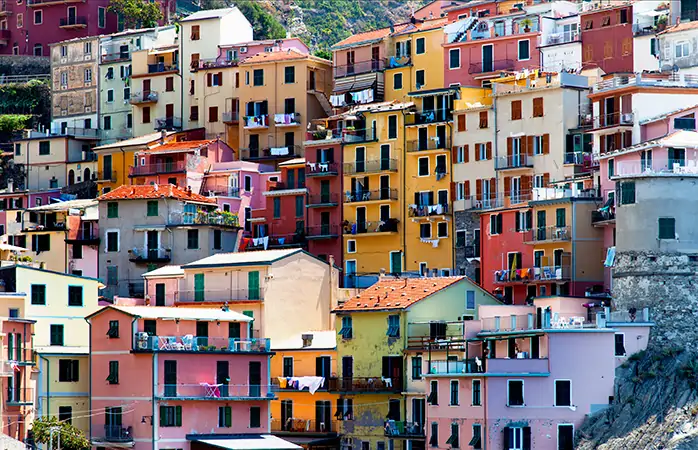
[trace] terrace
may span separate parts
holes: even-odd
[[[271,352],[270,339],[266,338],[234,338],[212,337],[196,337],[192,335],[178,336],[154,336],[141,332],[136,332],[133,337],[134,339],[134,351],[143,352],[180,353],[256,353],[254,354]]]
[[[194,400],[217,401],[231,401],[240,400],[244,401],[255,400],[267,400],[274,397],[270,385],[255,385],[251,384],[235,385],[203,382],[199,384],[165,384],[158,386],[155,397],[159,399],[168,400]]]
[[[403,378],[386,378],[379,375],[372,377],[338,377],[336,386],[329,385],[329,392],[356,393],[398,393],[402,392],[403,386]]]
[[[345,203],[355,203],[384,200],[397,200],[398,198],[397,189],[384,188],[377,190],[359,190],[345,193]]]
[[[352,162],[353,163],[344,163],[343,172],[348,175],[363,173],[397,172],[398,168],[398,163],[397,159],[385,158],[376,159]]]
[[[698,87],[698,75],[679,73],[645,74],[637,74],[615,75],[614,77],[600,81],[592,86],[592,94],[610,91],[617,89],[634,86],[639,87],[661,88],[666,87]]]
[[[239,288],[217,289],[195,290],[179,290],[175,292],[174,299],[175,303],[214,303],[260,301],[264,298],[264,289],[260,287],[255,288]]]
[[[543,283],[555,281],[571,280],[571,274],[570,266],[564,265],[553,265],[551,266],[501,269],[493,272],[495,284],[502,285],[524,284],[531,283]]]

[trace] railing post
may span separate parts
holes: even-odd
[[[529,329],[529,330],[534,328],[534,317],[533,313],[529,313],[527,316],[527,321],[528,321],[527,325],[527,329]]]
[[[499,331],[500,329],[500,318],[499,316],[495,316],[494,319],[494,329],[495,331]]]
[[[510,321],[511,331],[512,331],[516,330],[517,320],[517,316],[515,315],[511,315],[510,317]]]

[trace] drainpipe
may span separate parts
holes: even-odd
[[[449,127],[450,143],[451,144],[449,161],[447,163],[449,166],[450,180],[448,194],[449,198],[453,194],[455,198],[455,189],[453,170],[453,153],[454,135],[452,122],[448,122],[447,125]],[[451,250],[452,256],[452,264],[451,275],[453,276],[457,275],[456,271],[457,267],[456,261],[455,238],[455,213],[453,209],[454,198],[450,198],[449,201],[452,210],[451,213],[452,220],[450,234],[452,242]]]
[[[157,355],[154,351],[152,355],[151,386],[151,434],[152,450],[156,450],[156,424],[159,423],[159,420],[156,421],[156,411],[157,411],[155,398],[157,374],[156,375],[157,365]]]
[[[91,351],[92,347],[92,335],[91,324],[90,319],[85,318],[85,320],[88,324],[89,346],[90,352],[88,356],[88,365],[89,373],[92,374],[92,355]],[[89,391],[88,400],[88,407],[89,411],[92,411],[92,381],[93,377],[90,375],[89,380],[88,393]],[[89,426],[89,430],[90,438],[92,435],[92,422],[90,419]]]
[[[407,157],[406,152],[406,116],[404,107],[401,111],[403,116],[403,150],[401,153],[402,164],[403,168],[400,175],[402,191],[401,199],[402,215],[403,219],[402,224],[402,236],[403,266],[406,266],[407,257],[406,234],[407,202],[406,199],[406,161]],[[410,79],[411,77],[411,70],[410,72]]]
[[[41,360],[46,362],[46,413],[41,415],[50,416],[50,364],[48,359],[41,355],[40,356]],[[41,406],[40,396],[36,396],[39,398],[39,406]],[[40,376],[40,378],[43,382],[43,377]],[[39,411],[43,412],[42,409],[41,407]],[[40,369],[39,373],[42,374],[42,372]],[[41,386],[41,383],[38,384]],[[91,384],[91,378],[90,381]],[[91,411],[91,405],[90,408]]]

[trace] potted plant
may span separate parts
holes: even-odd
[[[520,27],[523,27],[525,33],[527,33],[531,31],[531,27],[533,24],[532,20],[529,18],[524,18],[519,24]]]
[[[657,27],[658,31],[663,31],[666,27],[668,22],[668,18],[666,15],[662,15],[661,17],[660,15],[657,21]]]

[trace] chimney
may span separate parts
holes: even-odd
[[[8,179],[7,184],[7,192],[13,193],[13,179]]]
[[[190,196],[192,192],[191,187],[192,186],[187,186],[187,192]]]
[[[167,136],[167,132],[164,128],[162,131],[161,129],[161,134],[160,143],[163,144],[165,143],[165,140]]]
[[[391,22],[389,26],[391,34],[392,33],[396,32],[395,31],[394,24]]]
[[[313,339],[313,334],[302,334],[302,347],[308,347],[312,345]]]
[[[385,278],[386,272],[385,268],[381,268],[379,272],[379,280],[381,280]]]

